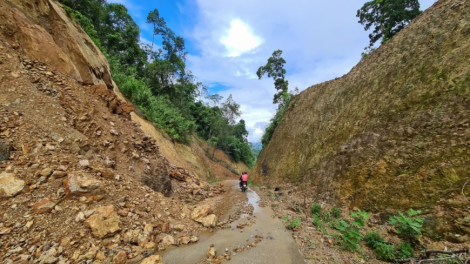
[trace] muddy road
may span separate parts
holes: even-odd
[[[183,264],[206,263],[208,249],[213,245],[217,255],[230,255],[230,263],[251,263],[255,264],[268,263],[282,263],[286,264],[293,263],[305,263],[291,234],[284,226],[280,219],[274,217],[274,213],[270,207],[259,207],[260,197],[253,190],[248,189],[246,193],[240,193],[238,186],[238,181],[232,180],[224,183],[231,187],[230,195],[228,198],[228,209],[221,219],[232,217],[234,213],[241,210],[242,212],[237,220],[231,223],[230,228],[222,229],[212,233],[206,234],[199,234],[200,240],[197,244],[181,247],[176,247],[169,250],[163,254],[163,258],[166,264]],[[252,215],[243,210],[243,208],[250,208]]]

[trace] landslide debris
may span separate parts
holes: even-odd
[[[208,184],[185,168],[172,163],[160,151],[155,138],[143,131],[139,122],[132,121],[131,114],[136,108],[109,88],[115,87],[110,78],[107,62],[88,37],[71,21],[54,1],[0,1],[0,215],[0,263],[141,263],[163,263],[159,255],[168,247],[198,242],[197,233],[226,225],[217,219],[223,212],[217,207],[225,198],[226,188],[221,184]],[[202,224],[189,218],[191,213],[200,206],[209,206],[213,211]]]
[[[65,263],[71,261],[79,262],[85,260],[101,262],[137,263],[145,258],[154,261],[161,250],[173,245],[193,243],[197,241],[196,233],[207,228],[189,218],[194,209],[202,202],[210,204],[216,209],[215,201],[207,199],[225,193],[223,185],[213,185],[203,182],[186,170],[173,165],[161,155],[154,140],[139,129],[139,124],[131,121],[128,113],[123,110],[115,111],[109,102],[115,100],[112,93],[103,85],[83,85],[67,75],[38,61],[31,60],[23,56],[7,41],[0,37],[0,46],[2,61],[0,65],[0,77],[3,81],[0,85],[0,140],[4,159],[0,163],[0,259],[5,263]],[[206,226],[213,228],[219,224],[214,213]]]

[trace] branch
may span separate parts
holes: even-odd
[[[454,259],[460,257],[455,254],[462,253],[469,253],[469,250],[467,248],[458,250],[453,251],[435,250],[426,250],[425,253],[426,259],[406,258],[408,259],[397,259],[393,260],[394,262],[399,263],[423,263],[439,261],[443,260]],[[443,254],[452,255],[452,256],[444,258],[429,259],[432,254]],[[465,260],[465,263],[470,263],[470,258],[469,258]]]
[[[428,256],[428,259],[431,254],[446,254],[451,255],[461,253],[467,253],[469,252],[467,248],[459,250],[454,251],[434,250],[426,250],[425,252],[427,258]]]

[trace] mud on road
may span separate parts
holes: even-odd
[[[222,207],[225,211],[221,218],[222,222],[226,220],[230,223],[225,228],[212,233],[201,234],[197,234],[200,239],[198,243],[190,246],[176,247],[170,249],[163,254],[164,261],[168,264],[181,264],[206,263],[208,250],[213,246],[218,260],[230,260],[231,263],[305,263],[291,234],[284,226],[282,222],[274,216],[274,213],[270,207],[261,207],[259,204],[260,198],[257,193],[250,189],[245,193],[241,193],[238,187],[238,181],[233,180],[224,182],[225,185],[230,187]]]

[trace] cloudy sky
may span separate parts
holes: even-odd
[[[303,0],[282,1],[278,0],[187,0],[169,1],[107,0],[124,4],[141,29],[141,40],[145,43],[152,43],[152,26],[145,23],[148,13],[156,8],[172,30],[185,39],[188,53],[187,60],[188,66],[198,80],[208,86],[211,94],[218,93],[226,99],[231,93],[235,101],[241,105],[242,114],[241,118],[246,121],[250,142],[259,142],[264,130],[277,107],[271,103],[275,92],[272,79],[265,78],[258,80],[256,73],[258,67],[264,65],[273,52],[280,48],[283,52],[283,57],[286,61],[287,77],[290,89],[297,87],[301,91],[315,84],[345,75],[360,59],[360,54],[369,43],[368,34],[357,21],[356,12],[367,0],[333,0],[329,1]],[[425,10],[433,4],[436,0],[420,0],[421,9]],[[160,44],[158,39],[155,44]]]

